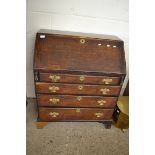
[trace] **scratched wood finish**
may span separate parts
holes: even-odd
[[[113,95],[117,96],[119,94],[120,90],[120,86],[110,86],[94,85],[90,85],[82,84],[84,85],[76,84],[65,84],[55,83],[51,83],[37,82],[36,85],[36,92],[39,93],[44,93],[61,94],[75,94],[96,95]],[[52,92],[48,89],[51,87],[55,87],[59,89],[55,92]],[[103,94],[101,91],[101,89],[109,89],[109,93],[108,91],[107,94]],[[82,90],[81,88],[82,86]]]
[[[120,81],[121,78],[119,77],[112,77],[100,76],[96,76],[80,75],[65,74],[61,74],[47,73],[40,73],[39,77],[40,79],[40,81],[45,82],[50,82],[67,83],[75,83],[92,84],[96,84],[113,85],[119,85]],[[60,78],[58,80],[54,80],[49,77],[53,77],[55,76]],[[110,81],[107,80],[111,79],[110,80]]]
[[[113,109],[108,109],[86,108],[46,108],[42,107],[40,108],[39,109],[39,115],[40,121],[49,121],[66,120],[100,120],[111,119],[113,111]],[[49,114],[53,112],[53,113],[57,113],[57,115],[53,116]],[[97,117],[97,113],[98,115],[100,117]]]
[[[115,105],[117,101],[117,97],[110,97],[92,96],[88,96],[70,95],[52,95],[38,94],[37,97],[38,102],[39,106],[44,106],[61,107],[92,107],[109,108],[113,108]],[[50,100],[53,99],[57,102],[51,102],[54,100]]]

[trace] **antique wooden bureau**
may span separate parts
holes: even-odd
[[[36,123],[38,128],[42,128],[47,122],[62,121],[95,121],[104,123],[106,128],[110,128],[112,123],[112,116],[115,104],[116,104],[126,73],[126,67],[123,41],[114,36],[101,35],[67,32],[60,31],[40,30],[36,36],[34,58],[34,73],[35,89],[38,108],[38,119]]]

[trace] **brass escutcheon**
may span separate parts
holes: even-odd
[[[104,100],[99,100],[96,102],[100,105],[103,105],[107,102]]]
[[[85,43],[85,39],[80,39],[80,43],[84,44]]]
[[[103,88],[99,90],[103,93],[101,94],[106,94],[111,91],[109,90],[111,89]]]
[[[84,81],[85,80],[85,76],[83,75],[80,76],[80,81]]]
[[[57,112],[50,112],[49,115],[54,118],[60,115],[59,114],[58,112]]]
[[[95,116],[99,118],[103,116],[103,113],[97,112],[99,113],[95,113]]]
[[[81,86],[80,84],[78,87],[79,90],[82,90],[83,88],[82,84]]]
[[[54,104],[57,104],[60,100],[61,99],[55,98],[51,98],[48,100]]]
[[[112,79],[103,79],[102,82],[106,84],[110,84],[112,81]]]
[[[80,112],[80,108],[77,108],[76,111],[77,113]]]
[[[59,87],[53,86],[51,86],[48,88],[50,92],[54,93],[59,90]]]
[[[81,95],[80,97],[79,95],[77,98],[78,101],[81,101],[82,99]]]
[[[56,82],[60,80],[62,78],[60,76],[54,75],[50,75],[49,78],[50,80],[51,78],[52,82]]]

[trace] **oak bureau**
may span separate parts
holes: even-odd
[[[35,88],[38,111],[38,119],[36,123],[38,128],[42,128],[47,122],[64,121],[95,121],[104,123],[106,128],[110,128],[112,123],[112,115],[126,74],[126,68],[124,48],[124,42],[115,36],[103,35],[88,34],[73,32],[62,31],[40,30],[36,35],[34,58],[34,74]]]

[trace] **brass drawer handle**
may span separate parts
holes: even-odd
[[[83,44],[85,43],[85,39],[80,39],[80,43]]]
[[[99,90],[103,93],[101,94],[106,94],[111,91],[109,90],[111,89],[103,88]]]
[[[54,93],[58,91],[59,89],[59,87],[53,86],[51,88],[51,86],[48,88],[50,92]]]
[[[58,112],[57,112],[50,112],[49,115],[54,118],[60,115],[59,114]]]
[[[62,78],[60,76],[54,75],[50,75],[49,78],[50,80],[51,78],[52,82],[57,82]]]
[[[48,100],[54,104],[56,104],[61,100],[56,98],[55,98],[51,98]]]
[[[84,81],[85,80],[85,76],[81,75],[83,76],[80,76],[80,81]]]
[[[82,84],[81,86],[80,84],[78,87],[79,90],[82,90],[83,88]]]
[[[103,113],[97,112],[99,113],[95,113],[95,115],[98,119],[99,118],[103,116]]]
[[[80,97],[79,95],[77,98],[78,101],[81,101],[82,99],[81,95]]]
[[[110,84],[112,81],[112,79],[103,79],[102,82],[106,84]]]
[[[104,100],[98,100],[97,103],[102,106],[103,105],[107,102]]]

